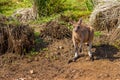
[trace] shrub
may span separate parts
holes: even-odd
[[[85,3],[88,10],[91,11],[93,10],[94,6],[93,0],[86,0]]]
[[[37,7],[39,16],[48,16],[54,13],[58,13],[64,10],[64,1],[66,0],[34,0],[35,4]]]

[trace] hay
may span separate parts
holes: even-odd
[[[8,47],[8,30],[5,24],[0,24],[0,54],[2,54],[6,52]]]
[[[120,23],[120,2],[114,2],[112,3],[106,3],[102,5],[97,5],[93,12],[92,13],[90,17],[90,22],[91,26],[92,26],[97,30],[106,30],[106,28],[109,32],[110,31],[114,28],[117,28]]]
[[[1,14],[0,15],[0,23],[2,24],[3,22],[3,24],[8,21],[8,18],[5,16]]]
[[[71,33],[73,33],[69,30],[71,29],[67,29],[69,28],[64,24],[59,23],[59,21],[51,21],[47,23],[46,26],[43,27],[45,27],[41,32],[40,36],[43,38],[50,36],[49,37],[51,38],[58,39],[71,38]]]
[[[109,39],[110,42],[119,41],[120,44],[120,26],[119,24],[118,28],[114,29],[111,33],[110,40]]]
[[[33,47],[34,45],[34,30],[27,25],[19,24],[21,25],[14,25],[10,24],[0,23],[0,54],[3,54],[7,52],[11,52],[12,54],[12,52],[17,53],[22,55],[29,52]]]
[[[93,0],[95,6],[99,5],[103,5],[107,3],[111,3],[118,2],[118,0]]]
[[[12,43],[13,47],[12,45],[13,48],[13,51],[16,53],[24,54],[29,52],[33,46],[34,44],[34,33],[32,28],[31,28],[27,25],[21,25],[23,24],[19,25],[18,26],[11,29],[9,35],[10,35],[10,39]],[[8,49],[10,50],[12,48],[9,47]],[[11,42],[10,45],[8,46],[11,46]]]
[[[110,39],[108,40],[110,44],[112,44],[116,45],[116,48],[117,46],[120,50],[120,24],[119,27],[113,30],[110,35],[112,35],[108,38]]]
[[[22,8],[20,9],[15,11],[12,15],[12,17],[18,20],[19,21],[25,23],[23,22],[27,22],[31,20],[35,20],[37,16],[38,15],[34,15],[33,10],[33,8]]]

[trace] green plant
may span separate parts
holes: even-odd
[[[117,41],[114,41],[113,45],[118,49],[120,50],[120,40],[115,40]]]
[[[76,11],[73,10],[69,11],[63,12],[65,13],[63,14],[73,20],[77,20],[76,21],[81,17],[85,17],[91,14],[91,11],[84,11],[74,10]]]
[[[35,52],[35,48],[31,48],[33,49],[30,51],[30,54],[26,55],[30,57],[30,56],[34,56],[40,53],[36,51]]]
[[[61,15],[57,14],[56,15],[54,14],[50,16],[39,17],[39,18],[35,20],[30,22],[30,24],[39,24],[46,23],[59,17]]]
[[[103,34],[99,31],[95,31],[94,34],[97,38],[98,37]]]
[[[39,16],[41,17],[42,16],[50,16],[52,14],[58,13],[64,10],[64,1],[66,0],[34,0],[34,2],[37,7]]]
[[[35,37],[39,37],[40,33],[41,32],[34,32]]]
[[[85,0],[85,3],[88,10],[91,11],[93,10],[94,6],[93,0]]]
[[[43,48],[43,51],[48,51],[48,48]]]
[[[32,2],[31,1],[33,0],[0,0],[0,13],[5,14],[3,15],[10,16],[12,13],[13,15],[13,13],[16,9],[21,8],[31,7],[32,6]]]

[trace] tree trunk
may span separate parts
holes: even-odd
[[[33,15],[34,19],[37,19],[38,10],[37,9],[36,0],[34,0],[33,3],[33,8],[32,6],[33,10]]]

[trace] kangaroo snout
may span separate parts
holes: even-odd
[[[76,27],[74,27],[74,31],[77,32],[78,32],[80,27],[78,26]]]

